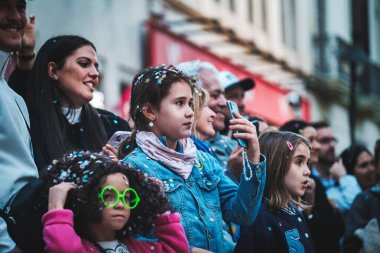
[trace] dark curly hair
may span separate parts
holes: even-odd
[[[135,124],[135,131],[132,132],[131,136],[124,141],[121,145],[118,153],[119,159],[122,159],[132,151],[137,145],[135,141],[137,131],[149,131],[149,126],[148,128],[149,120],[144,115],[142,109],[144,105],[149,104],[156,109],[160,109],[161,102],[169,93],[170,89],[175,82],[183,81],[189,84],[193,93],[196,82],[195,79],[186,75],[182,72],[173,66],[161,65],[154,67],[148,67],[138,74],[135,77],[132,83],[132,87],[130,105],[130,115]]]
[[[169,201],[163,194],[162,187],[157,179],[150,177],[139,170],[129,167],[129,165],[112,160],[108,157],[99,154],[86,151],[75,151],[65,155],[60,160],[54,160],[45,170],[42,175],[41,180],[45,185],[46,192],[51,187],[62,182],[71,182],[76,184],[77,188],[69,192],[66,202],[65,208],[70,209],[74,212],[74,226],[76,231],[80,237],[85,238],[93,242],[87,230],[87,223],[90,222],[100,223],[102,219],[102,211],[104,207],[98,196],[101,190],[101,179],[105,176],[116,173],[121,173],[127,176],[130,187],[136,190],[141,200],[135,209],[131,209],[130,218],[124,227],[116,233],[117,240],[134,235],[146,235],[152,228],[152,219],[158,215],[168,211],[174,211]]]

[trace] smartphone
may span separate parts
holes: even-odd
[[[235,115],[234,117],[233,112],[237,112],[235,113],[240,114],[239,111],[237,104],[229,100],[227,100],[227,106],[229,113],[231,119],[235,119]],[[236,139],[238,143],[242,148],[246,147],[246,141],[242,139],[238,138],[236,138]],[[239,131],[234,131],[234,133],[239,133]]]
[[[256,129],[257,136],[259,136],[260,132],[259,131],[259,121],[258,120],[254,120],[250,122],[255,125]]]
[[[116,131],[111,137],[107,143],[111,145],[117,149],[119,148],[121,143],[132,134],[131,133],[130,131]]]

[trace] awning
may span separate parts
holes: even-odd
[[[182,16],[174,13],[172,19],[165,17],[165,23],[159,23],[152,21],[147,22],[147,61],[148,65],[153,66],[163,64],[171,64],[175,65],[181,62],[195,60],[207,61],[215,65],[220,71],[225,70],[230,71],[240,78],[250,77],[254,79],[256,83],[255,89],[247,92],[245,99],[246,111],[251,115],[262,117],[269,122],[276,125],[281,125],[290,119],[299,118],[310,121],[310,103],[305,94],[303,81],[292,73],[284,70],[280,65],[266,60],[261,56],[246,52],[248,50],[243,46],[226,41],[227,37],[211,31],[207,31],[200,23],[189,22]],[[294,95],[294,91],[301,96],[301,101],[299,110],[295,110],[289,104],[289,96]]]

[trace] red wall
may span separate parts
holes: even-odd
[[[183,37],[168,30],[148,22],[147,25],[147,63],[150,67],[162,64],[170,64],[175,65],[181,62],[195,60],[207,61],[215,65],[221,71],[226,70],[231,72],[240,78],[249,77],[253,78],[256,84],[254,89],[246,93],[245,100],[246,110],[250,115],[259,116],[271,123],[277,125],[281,125],[287,121],[295,118],[294,112],[289,106],[287,100],[287,95],[289,91],[280,88],[275,84],[267,82],[259,76],[247,71],[243,66],[239,66],[230,62],[229,59],[221,57],[208,51],[207,48],[200,47],[188,41]],[[310,121],[310,103],[306,98],[302,98],[301,107],[302,115],[302,119]]]

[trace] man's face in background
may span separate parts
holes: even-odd
[[[203,88],[208,91],[210,97],[208,103],[209,108],[214,111],[216,115],[213,124],[213,126],[216,131],[220,131],[224,129],[225,125],[224,120],[225,118],[224,113],[226,109],[226,99],[224,95],[224,91],[220,82],[216,74],[209,70],[201,69],[199,72],[199,77]]]
[[[334,136],[333,137],[332,129],[329,127],[322,127],[324,128],[317,129],[317,139],[320,145],[319,158],[319,162],[325,164],[332,164],[334,163],[336,158],[335,151],[336,140]]]
[[[25,0],[0,0],[0,50],[7,52],[16,51],[21,47],[21,40],[24,33],[27,21],[26,16],[26,4]]]

